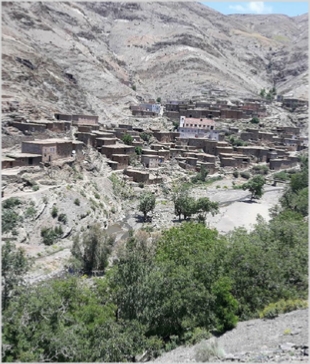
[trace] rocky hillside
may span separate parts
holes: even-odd
[[[291,18],[281,15],[236,15],[226,16],[198,3],[191,2],[169,3],[45,2],[26,3],[6,2],[2,4],[2,62],[3,96],[5,100],[16,99],[20,104],[19,111],[24,113],[26,118],[40,119],[50,117],[53,112],[72,112],[97,113],[103,123],[124,119],[129,115],[128,104],[148,97],[175,98],[202,97],[212,89],[225,89],[228,95],[256,95],[261,88],[275,85],[279,91],[292,92],[296,96],[304,96],[307,92],[308,15]]]

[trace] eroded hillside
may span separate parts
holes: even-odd
[[[225,16],[198,3],[131,3],[86,2],[82,3],[45,2],[30,3],[2,3],[2,60],[3,95],[8,99],[13,98],[20,102],[20,110],[27,117],[38,119],[50,117],[53,112],[81,112],[98,114],[102,123],[125,119],[129,116],[128,104],[142,98],[155,97],[178,99],[202,95],[211,89],[223,89],[230,95],[256,95],[262,87],[271,88],[274,82],[280,92],[292,92],[296,96],[305,96],[307,80],[308,15],[292,18],[280,15],[249,16]]]

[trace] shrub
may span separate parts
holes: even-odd
[[[80,206],[80,201],[77,197],[74,201],[74,204],[78,206]]]
[[[57,217],[58,213],[58,208],[55,206],[53,206],[51,213],[52,217],[55,218]]]
[[[250,123],[257,124],[259,124],[260,121],[259,120],[257,117],[253,117],[250,121]]]
[[[273,176],[274,180],[286,181],[290,179],[288,178],[290,178],[288,173],[284,171],[280,171],[280,172],[274,174]]]
[[[66,224],[67,222],[67,215],[63,213],[61,213],[60,215],[59,213],[58,220],[58,221],[63,223]]]
[[[211,358],[215,358],[219,359],[224,357],[225,353],[223,349],[218,345],[218,341],[215,339],[211,339],[207,342],[204,342],[199,345],[196,350],[195,356],[195,360],[199,362],[206,362],[210,361]]]
[[[159,96],[156,100],[157,103],[161,103],[161,98]]]
[[[249,179],[251,176],[249,172],[241,172],[240,175],[242,178]]]
[[[26,210],[25,212],[25,216],[26,218],[30,218],[34,216],[36,214],[36,210],[33,206],[29,206]]]
[[[145,141],[145,142],[149,142],[150,138],[151,138],[151,134],[144,132],[140,133],[140,135],[141,139]]]
[[[41,188],[40,187],[39,185],[36,185],[32,186],[32,188],[33,191],[37,191]]]
[[[3,202],[2,207],[2,208],[7,209],[12,208],[14,207],[22,204],[21,200],[20,200],[17,198],[12,197],[8,199]]]
[[[211,336],[210,332],[204,328],[196,327],[191,334],[191,336],[187,341],[190,345],[194,345],[202,341],[202,340],[206,340],[210,338]]]
[[[264,175],[268,174],[269,170],[269,167],[266,165],[255,165],[254,167],[253,165],[252,171],[256,174],[264,174]]]
[[[141,188],[144,188],[144,183],[143,182],[139,182],[138,186]]]
[[[238,171],[234,171],[233,174],[234,177],[237,178],[239,177],[239,172]]]
[[[134,85],[133,84],[132,88],[135,92],[136,90],[136,86]]]
[[[61,226],[57,227],[57,225],[54,229],[52,228],[47,228],[45,227],[41,229],[41,237],[43,238],[43,242],[44,244],[49,246],[53,244],[58,238],[60,238],[63,233]]]
[[[262,310],[259,314],[260,318],[263,318],[272,319],[278,316],[278,315],[300,309],[303,309],[308,307],[308,301],[299,299],[293,300],[285,300],[283,299],[279,301],[274,303],[270,304]]]
[[[96,199],[100,199],[100,195],[99,194],[95,192],[94,195]]]

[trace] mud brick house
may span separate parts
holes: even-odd
[[[113,154],[111,158],[113,162],[117,162],[117,168],[115,169],[125,169],[129,164],[129,155],[123,154]]]
[[[96,130],[99,130],[100,126],[98,125],[78,125],[78,132],[86,132],[90,133]]]
[[[99,147],[103,146],[104,145],[112,145],[116,144],[117,139],[115,138],[103,138],[99,137],[101,138],[96,138],[96,146]]]
[[[170,143],[168,142],[173,142],[175,141],[178,136],[179,138],[180,133],[178,132],[167,132],[159,131],[155,131],[154,130],[153,135],[159,142]]]
[[[2,169],[13,168],[14,166],[15,159],[10,157],[4,156],[2,156],[1,161],[2,165]]]
[[[111,159],[113,154],[124,154],[129,155],[135,153],[135,147],[122,144],[116,144],[114,145],[103,145],[100,149],[101,154],[105,154],[108,159]]]
[[[134,182],[141,183],[147,183],[149,180],[149,172],[137,170],[129,168],[126,168],[123,173],[128,176],[132,178]]]
[[[97,147],[96,146],[96,141],[97,135],[93,133],[85,132],[79,132],[75,133],[75,135],[77,137],[78,141],[80,141],[86,145],[87,146]]]
[[[269,151],[269,149],[263,147],[257,146],[243,146],[241,147],[237,147],[233,148],[237,151],[238,154],[243,154],[247,156],[252,156],[256,158],[257,162],[266,162]]]
[[[72,140],[56,139],[47,139],[43,140],[26,141],[22,142],[22,153],[36,154],[42,156],[42,162],[50,162],[57,159],[66,158],[72,156],[72,151],[75,150]]]
[[[282,107],[293,108],[305,106],[308,106],[308,101],[303,99],[295,98],[290,98],[284,97],[282,103]]]
[[[272,133],[266,132],[259,132],[258,134],[258,138],[262,141],[273,142],[273,137],[276,136]]]
[[[54,116],[56,120],[62,120],[71,121],[72,123],[72,125],[97,125],[99,120],[99,118],[98,116],[79,114],[80,115],[74,114],[76,115],[65,114],[61,114],[55,113]]]
[[[226,119],[240,119],[245,118],[245,113],[241,110],[223,109],[221,109],[221,113],[220,117]]]
[[[284,168],[291,168],[297,165],[298,163],[298,159],[295,157],[290,157],[286,158],[280,158],[270,159],[269,164],[271,170],[278,170]]]
[[[144,154],[142,155],[141,156],[141,163],[146,166],[144,167],[151,168],[157,168],[159,164],[159,156],[157,155],[150,155]]]
[[[44,133],[46,130],[46,124],[42,123],[32,123],[14,122],[9,122],[9,125],[14,127],[23,132],[31,132]]]
[[[6,157],[7,162],[3,168],[21,167],[24,166],[35,166],[39,165],[42,161],[42,155],[38,154],[24,153],[20,153],[17,152],[13,153],[8,153]],[[3,162],[2,165],[3,167]]]

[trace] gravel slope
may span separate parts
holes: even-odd
[[[236,328],[226,333],[217,339],[219,347],[223,349],[226,355],[223,359],[215,359],[210,361],[229,361],[252,362],[275,362],[286,361],[293,362],[308,361],[308,309],[297,310],[280,316],[272,320],[256,319],[238,323]],[[190,347],[183,346],[164,354],[152,362],[156,363],[183,362],[196,362],[195,355],[197,350],[205,341]]]

